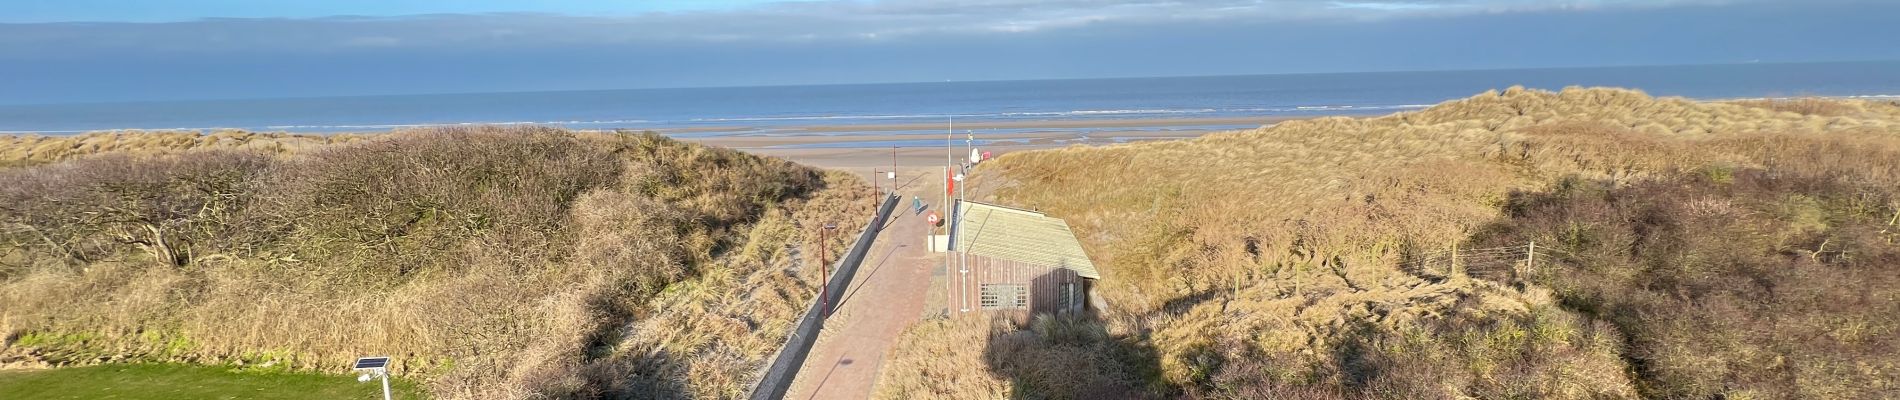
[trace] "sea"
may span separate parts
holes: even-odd
[[[1812,96],[1900,99],[1900,61],[1780,64],[1747,64],[1300,74],[1225,76],[905,83],[405,95],[22,105],[0,105],[0,133],[70,134],[112,129],[235,129],[316,133],[380,131],[417,126],[475,124],[535,124],[581,129],[649,129],[679,135],[772,135],[801,130],[796,127],[1019,121],[1127,119],[1205,119],[1289,116],[1382,114],[1423,108],[1432,104],[1516,85],[1554,90],[1570,86],[1612,86],[1638,89],[1654,95],[1709,99],[1778,98]],[[1172,126],[1165,129],[1235,129],[1253,126]],[[1037,128],[1043,130],[1085,130],[1093,128]],[[915,133],[942,133],[936,128]]]

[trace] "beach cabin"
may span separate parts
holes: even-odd
[[[1069,227],[1062,219],[1050,217],[1038,212],[984,203],[963,202],[955,226],[955,242],[949,254],[951,267],[948,273],[952,297],[953,311],[1022,312],[1029,314],[1055,314],[1085,312],[1091,308],[1090,288],[1100,275]]]

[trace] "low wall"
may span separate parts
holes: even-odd
[[[833,266],[834,274],[830,279],[829,299],[815,299],[802,317],[770,366],[754,389],[750,398],[756,400],[776,400],[785,396],[815,342],[827,316],[822,309],[826,304],[837,305],[881,229],[897,205],[899,197],[893,195],[884,200],[873,220],[865,227],[858,239],[842,259]]]

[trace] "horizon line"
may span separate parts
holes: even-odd
[[[506,94],[532,94],[713,89],[785,88],[851,86],[954,84],[961,83],[993,83],[1047,81],[1071,81],[1206,78],[1272,76],[1303,76],[1369,74],[1518,71],[1682,67],[1705,66],[1755,66],[1823,64],[1900,63],[1900,59],[1861,59],[1854,60],[1789,61],[1645,64],[1613,64],[1582,66],[1505,67],[1487,68],[1329,71],[1325,72],[1294,72],[1243,74],[1165,75],[1094,77],[993,79],[971,80],[844,82],[814,83],[631,87],[596,89],[557,89],[535,90],[435,92],[266,97],[217,97],[116,101],[85,101],[42,103],[0,103],[0,107],[134,104],[322,99],[412,97]]]

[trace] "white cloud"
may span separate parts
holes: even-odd
[[[937,0],[877,1],[824,0],[774,3],[726,10],[672,12],[610,17],[572,16],[541,14],[448,14],[401,17],[333,17],[309,19],[216,19],[170,23],[88,23],[0,24],[0,51],[24,52],[73,46],[106,46],[172,51],[207,51],[278,49],[314,51],[368,47],[509,46],[616,43],[760,42],[889,41],[928,35],[1023,35],[1114,24],[1157,25],[1227,21],[1246,24],[1299,22],[1362,21],[1505,13],[1719,4],[1726,0],[1579,0],[1557,1],[1503,0],[1225,0],[1194,1],[1162,0]]]
[[[1410,2],[1340,1],[1335,1],[1330,3],[1330,5],[1337,8],[1352,9],[1359,9],[1394,12],[1401,11],[1431,10],[1449,7],[1457,7],[1460,5],[1440,4],[1433,4]]]
[[[343,40],[340,44],[346,47],[392,47],[401,45],[403,43],[402,39],[388,36],[368,36],[364,37],[353,37]]]

